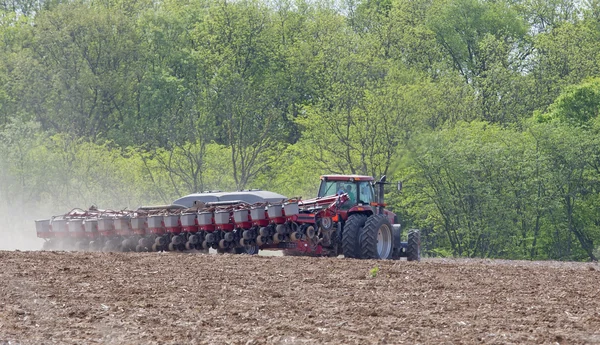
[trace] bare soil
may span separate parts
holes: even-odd
[[[425,260],[419,263],[400,261],[362,261],[339,258],[325,258],[147,253],[0,252],[0,344],[368,344],[600,344],[600,266],[588,263],[572,263],[472,260]]]

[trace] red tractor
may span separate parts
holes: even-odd
[[[333,194],[347,194],[349,199],[336,207],[336,216],[331,219],[337,227],[336,232],[337,254],[342,254],[346,257],[362,259],[398,259],[405,256],[410,261],[420,260],[420,235],[418,230],[409,230],[406,243],[401,241],[401,225],[396,223],[397,218],[395,214],[385,209],[384,196],[384,187],[386,183],[386,175],[376,182],[372,176],[346,175],[322,175],[318,195],[318,199]],[[332,226],[329,219],[323,218],[320,225],[324,228]],[[402,188],[402,183],[398,183],[398,190]]]

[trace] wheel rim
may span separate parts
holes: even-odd
[[[386,259],[390,256],[392,249],[392,236],[391,229],[387,225],[383,225],[378,229],[377,238],[377,251],[379,258]]]

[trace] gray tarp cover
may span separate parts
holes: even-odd
[[[201,201],[206,203],[211,202],[240,200],[252,204],[260,202],[266,202],[277,203],[288,199],[287,197],[270,191],[243,191],[241,192],[226,192],[204,193],[196,193],[185,196],[174,201],[173,204],[181,205],[192,208],[194,201]]]

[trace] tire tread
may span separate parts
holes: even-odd
[[[377,248],[377,235],[379,219],[380,215],[373,215],[367,219],[365,225],[362,229],[359,236],[359,240],[362,258],[367,259],[378,259]]]
[[[360,249],[359,244],[359,236],[361,228],[364,226],[367,219],[367,216],[363,214],[351,214],[345,223],[342,234],[342,249],[344,257],[349,258],[354,258],[358,259],[362,258]]]
[[[383,224],[387,225],[391,232],[392,228],[391,225],[385,215],[372,215],[367,220],[359,235],[359,240],[362,258],[367,259],[390,259],[393,252],[393,245],[388,257],[380,258],[378,252],[377,246],[378,246],[377,240],[378,231]],[[391,239],[393,243],[393,235]]]
[[[408,261],[420,261],[420,234],[419,230],[415,229],[408,230],[408,241],[407,248],[406,252]]]

